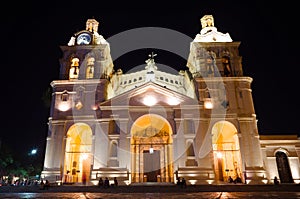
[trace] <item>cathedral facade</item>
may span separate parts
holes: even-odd
[[[117,178],[120,184],[155,182],[160,183],[176,183],[179,178],[185,178],[188,184],[214,184],[227,183],[230,178],[237,179],[242,183],[251,184],[261,184],[272,183],[276,175],[281,183],[300,183],[300,142],[297,136],[259,136],[251,88],[252,78],[243,75],[242,60],[238,50],[240,43],[232,40],[229,34],[220,33],[215,26],[213,16],[206,15],[201,18],[202,29],[190,44],[190,52],[187,58],[187,70],[180,70],[175,74],[160,70],[155,61],[155,54],[151,53],[146,61],[144,69],[129,73],[123,73],[121,69],[115,69],[110,50],[110,45],[98,32],[98,21],[91,19],[86,20],[86,29],[74,34],[67,45],[61,47],[63,55],[60,61],[60,78],[51,82],[52,90],[52,98],[49,121],[49,129],[47,138],[44,165],[41,178],[60,184],[75,184],[79,183],[96,184],[100,178]]]

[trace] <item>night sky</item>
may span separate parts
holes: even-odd
[[[26,155],[32,147],[37,147],[41,152],[45,148],[49,110],[42,98],[43,94],[50,88],[51,81],[59,79],[59,59],[63,56],[59,46],[66,45],[72,35],[78,31],[85,29],[86,20],[93,17],[100,23],[98,32],[106,39],[126,30],[143,27],[161,27],[171,29],[182,33],[193,39],[201,30],[200,18],[207,14],[213,14],[215,25],[221,33],[229,33],[233,41],[241,41],[239,49],[243,67],[244,76],[253,77],[252,89],[254,105],[258,121],[258,130],[260,134],[300,134],[297,115],[299,111],[298,99],[299,55],[298,51],[299,37],[297,33],[296,6],[287,1],[271,4],[260,1],[250,1],[246,3],[242,1],[222,1],[215,3],[208,1],[170,1],[167,6],[155,1],[142,1],[138,4],[114,1],[109,5],[100,1],[67,2],[63,1],[47,3],[43,1],[33,2],[18,2],[11,1],[7,7],[2,7],[1,18],[1,33],[2,39],[1,68],[2,74],[1,83],[2,127],[0,133],[0,138],[12,148],[19,155]],[[145,64],[148,54],[153,51],[158,54],[155,61],[169,66],[177,70],[182,69],[186,70],[186,60],[169,52],[156,49],[140,49],[123,55],[114,61],[114,69],[122,68],[124,72],[138,65]],[[115,44],[110,43],[112,52]],[[8,14],[3,14],[4,10],[8,11]],[[188,48],[189,44],[183,46]]]

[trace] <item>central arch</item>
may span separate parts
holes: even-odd
[[[162,117],[158,115],[154,114],[147,114],[140,117],[136,120],[132,126],[131,133],[131,182],[141,183],[142,182],[174,182],[173,171],[173,148],[172,129],[168,121]]]

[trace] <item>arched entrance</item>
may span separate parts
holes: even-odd
[[[276,159],[277,167],[279,175],[280,181],[282,183],[294,183],[293,178],[292,176],[290,167],[287,155],[282,151],[277,151],[276,154]]]
[[[92,157],[91,151],[92,145],[92,131],[90,127],[86,124],[82,123],[76,123],[70,127],[67,133],[65,153],[64,166],[63,172],[64,176],[63,181],[65,183],[89,182],[90,178],[91,163]]]
[[[136,120],[132,127],[131,132],[131,182],[174,182],[173,171],[173,147],[172,130],[170,125],[165,119],[160,116],[153,114],[149,114],[142,116]]]
[[[214,159],[214,167],[216,175],[216,181],[223,181],[228,182],[229,176],[234,180],[236,179],[239,180],[244,181],[241,169],[242,168],[239,142],[237,134],[237,130],[234,125],[226,121],[221,121],[223,122],[218,122],[213,126],[212,131],[212,139]]]

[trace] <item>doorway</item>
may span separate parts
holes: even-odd
[[[150,150],[146,150],[143,152],[144,164],[144,176],[146,177],[146,181],[149,182],[157,182],[158,180],[158,178],[156,177],[160,176],[160,152],[159,150],[155,150],[152,152],[148,151]]]
[[[174,182],[173,167],[173,146],[172,129],[168,121],[164,118],[158,115],[154,114],[148,114],[142,116],[135,121],[132,127],[131,132],[131,182],[135,183],[148,182]]]

